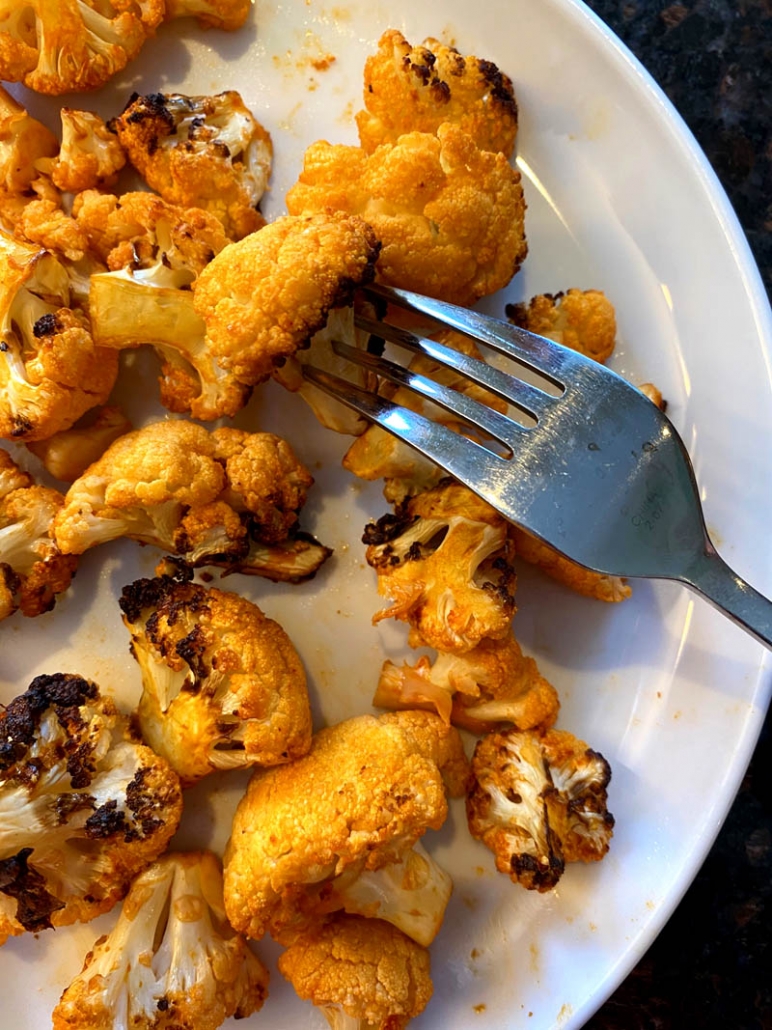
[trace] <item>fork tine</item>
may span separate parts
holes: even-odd
[[[472,381],[488,389],[519,409],[537,419],[545,414],[547,408],[555,399],[542,390],[470,356],[432,340],[418,336],[404,329],[370,319],[357,313],[355,323],[358,328],[424,355],[459,372]]]
[[[473,339],[482,342],[513,360],[542,375],[559,387],[565,387],[564,371],[590,360],[551,341],[506,322],[459,306],[405,290],[371,284],[361,288],[362,292],[376,300],[386,301],[426,316],[445,328],[449,327]]]
[[[472,490],[488,501],[485,487],[480,488],[479,484],[488,484],[494,491],[504,468],[510,463],[481,445],[422,415],[360,388],[345,380],[311,365],[303,364],[303,373],[306,378],[335,398],[397,437],[433,461],[453,477],[468,484]]]
[[[457,391],[395,363],[339,341],[335,340],[332,345],[337,354],[349,360],[370,369],[377,374],[426,398],[508,446],[512,446],[518,434],[527,431],[524,427],[482,403]]]

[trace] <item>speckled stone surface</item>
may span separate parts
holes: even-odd
[[[585,1027],[591,1030],[772,1030],[772,719],[768,716],[754,757],[726,823],[697,878],[663,932],[624,983]],[[772,0],[686,0],[675,4],[658,0],[589,0],[589,6],[621,37],[667,93],[701,144],[729,195],[754,252],[768,292],[772,295]]]

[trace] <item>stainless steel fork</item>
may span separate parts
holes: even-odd
[[[772,649],[772,603],[734,573],[718,554],[707,533],[694,474],[686,449],[669,419],[647,397],[613,371],[576,352],[510,324],[470,310],[402,290],[371,285],[363,292],[379,306],[396,305],[441,328],[449,327],[476,340],[551,383],[557,395],[449,347],[383,321],[356,316],[356,324],[364,330],[456,370],[536,421],[528,427],[461,393],[387,359],[341,343],[333,344],[338,354],[437,404],[507,449],[506,457],[417,413],[306,363],[305,378],[433,460],[451,476],[468,486],[513,523],[552,546],[568,558],[595,571],[616,576],[673,579],[690,586],[764,644]]]

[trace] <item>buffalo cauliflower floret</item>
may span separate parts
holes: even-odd
[[[310,753],[292,763],[255,773],[237,809],[225,858],[225,902],[230,921],[238,930],[256,938],[267,930],[286,944],[336,910],[387,920],[427,945],[439,929],[450,890],[449,879],[424,852],[410,852],[427,829],[439,829],[448,814],[443,773],[453,794],[463,791],[468,766],[458,733],[429,712],[399,712],[376,718],[365,714],[321,731],[314,737]]]
[[[0,711],[0,944],[10,935],[88,920],[109,909],[124,895],[132,878],[165,849],[181,817],[182,800],[179,780],[164,760],[130,734],[126,718],[120,715],[111,701],[101,697],[97,685],[74,674],[38,675],[27,690]]]
[[[126,155],[116,134],[112,132],[97,113],[64,107],[60,112],[62,127],[61,149],[57,158],[44,165],[55,186],[64,192],[74,193],[98,187],[102,188],[114,185],[120,171],[126,165]]]
[[[403,133],[415,131],[435,133],[441,124],[451,122],[458,125],[474,139],[481,151],[500,151],[508,158],[512,156],[517,130],[518,111],[511,80],[490,61],[463,56],[454,48],[430,38],[420,46],[412,47],[399,30],[388,30],[380,39],[377,53],[366,60],[364,76],[364,100],[366,110],[358,113],[356,118],[361,145],[369,154],[383,143],[394,143]]]
[[[206,420],[235,415],[247,402],[254,386],[271,376],[273,369],[304,344],[325,321],[331,308],[349,302],[355,286],[370,281],[377,250],[371,230],[360,220],[337,215],[310,219],[282,219],[234,245],[201,255],[189,254],[181,243],[189,235],[194,246],[201,234],[189,231],[170,236],[161,218],[156,222],[154,246],[138,266],[92,277],[90,304],[95,336],[102,345],[119,349],[149,342],[162,354],[161,400],[170,410]],[[107,260],[113,266],[125,249],[113,246]],[[106,204],[93,200],[88,204],[97,211]],[[194,208],[184,212],[194,225]],[[200,220],[217,220],[199,210]],[[189,288],[197,274],[193,294]],[[133,318],[125,318],[127,306]],[[77,209],[79,222],[84,210]]]
[[[615,819],[607,809],[607,787],[611,777],[610,767],[604,757],[566,731],[551,730],[544,734],[511,730],[490,734],[476,744],[466,806],[470,832],[494,852],[497,869],[529,889],[547,891],[557,884],[568,861],[599,861],[607,853]]]
[[[71,425],[89,408],[105,402],[117,375],[117,355],[94,345],[85,314],[70,308],[70,284],[67,271],[54,255],[36,246],[18,241],[0,231],[0,382],[0,437],[25,442],[43,439]]]
[[[171,204],[146,191],[132,191],[119,196],[86,189],[77,195],[73,204],[73,214],[90,247],[109,270],[146,269],[162,261],[168,272],[169,282],[183,289],[189,287],[206,264],[229,243],[219,221],[196,208],[187,209]]]
[[[120,601],[124,622],[132,636],[131,651],[142,669],[143,691],[136,718],[144,740],[173,767],[186,785],[214,770],[255,765],[269,766],[289,762],[308,752],[311,741],[311,717],[304,670],[297,652],[282,627],[244,597],[165,577],[139,580],[124,588]]]
[[[411,131],[393,143],[382,144],[370,155],[356,147],[317,142],[306,151],[303,172],[286,197],[289,214],[308,215],[331,210],[360,216],[371,225],[382,245],[376,271],[383,282],[465,305],[506,286],[526,256],[523,193],[519,174],[501,153],[482,152],[471,137],[456,125],[445,123],[433,134]]]
[[[251,0],[166,0],[166,9],[165,20],[169,20],[189,16],[196,17],[200,24],[205,27],[213,27],[231,31],[237,30],[244,24],[250,9]]]
[[[116,924],[109,935],[100,937],[86,957],[83,969],[64,992],[53,1013],[53,1030],[113,1030],[122,1026],[136,1030],[216,1030],[228,1017],[244,1018],[261,1008],[267,995],[268,972],[240,936],[229,927],[223,908],[220,861],[210,852],[168,853],[135,879]]]
[[[390,597],[393,604],[374,615],[374,623],[390,617],[409,622],[416,640],[414,646],[425,644],[441,651],[462,654],[473,649],[485,638],[499,639],[507,635],[515,610],[515,576],[511,564],[514,554],[509,537],[508,523],[491,507],[465,487],[450,480],[443,480],[440,485],[409,500],[395,515],[388,514],[365,528],[366,560],[377,571],[379,594]]]
[[[359,218],[339,213],[281,218],[223,251],[200,274],[194,286],[194,307],[206,324],[207,344],[223,366],[252,386],[268,378],[275,367],[308,341],[326,322],[330,309],[350,304],[356,287],[372,281],[379,246],[371,228]]]
[[[271,433],[252,433],[231,427],[222,427],[212,431],[216,458],[224,464],[227,486],[222,497],[236,511],[249,513],[251,526],[260,540],[266,543],[278,543],[285,540],[297,522],[299,513],[306,501],[308,492],[314,481],[310,473],[297,457],[287,441]]]
[[[134,428],[119,407],[106,406],[95,410],[87,426],[82,424],[82,420],[73,428],[62,431],[45,440],[31,443],[26,446],[41,461],[48,472],[57,479],[70,483],[81,476],[90,465],[95,462],[115,439]]]
[[[62,209],[58,198],[42,197],[29,200],[19,214],[14,231],[16,238],[42,247],[54,253],[60,260],[64,259],[73,263],[82,263],[87,259],[88,245],[87,237],[74,219]],[[95,266],[94,271],[102,269]]]
[[[517,556],[539,568],[549,576],[579,594],[606,602],[613,603],[628,599],[633,592],[626,579],[601,573],[585,568],[562,555],[549,545],[515,526],[510,526],[510,533],[514,543]]]
[[[327,924],[309,931],[278,958],[279,970],[292,985],[300,998],[310,1001],[324,1012],[332,1030],[403,1030],[411,1019],[423,1011],[432,995],[429,951],[383,920],[365,920],[356,916],[338,915]]]
[[[301,504],[306,495],[298,484],[306,474],[289,448],[271,434],[258,434],[255,442],[240,430],[224,428],[212,434],[197,424],[182,420],[153,423],[119,437],[71,486],[54,525],[56,542],[64,554],[79,554],[96,545],[124,536],[160,547],[193,567],[209,564],[277,580],[298,581],[312,576],[332,552],[299,532],[278,539],[278,526],[294,527],[298,509],[282,510],[281,504]],[[282,469],[291,481],[286,485],[274,479],[260,479],[259,459],[262,453],[272,470]],[[229,465],[235,478],[230,481]]]
[[[270,136],[245,106],[239,92],[229,91],[215,96],[189,96],[178,94],[133,95],[124,111],[112,124],[131,162],[152,189],[169,202],[180,206],[203,208],[220,219],[227,234],[234,239],[239,239],[265,226],[265,220],[259,211],[259,204],[267,186],[272,164],[272,145]]]
[[[0,225],[11,233],[26,202],[44,193],[51,194],[53,187],[41,176],[38,162],[45,162],[55,157],[59,149],[59,144],[55,136],[41,123],[29,115],[25,108],[0,86]]]
[[[554,294],[543,294],[533,297],[528,304],[507,305],[506,312],[508,317],[515,325],[564,345],[600,362],[605,362],[614,350],[616,335],[616,323],[614,307],[602,291],[570,289],[565,292]]]
[[[99,88],[136,56],[147,38],[152,35],[164,16],[164,0],[143,0],[130,4],[117,0],[28,0],[21,4],[16,0],[0,0],[0,78],[7,81],[22,81],[29,88],[41,93],[54,95]]]
[[[0,621],[19,610],[26,616],[33,617],[51,610],[59,594],[67,590],[76,571],[78,560],[76,556],[61,554],[53,539],[53,520],[65,501],[57,490],[34,484],[32,478],[18,468],[5,451],[0,450]]]
[[[510,635],[502,640],[484,640],[472,650],[462,655],[440,653],[433,663],[424,655],[413,664],[403,663],[400,667],[388,659],[383,665],[373,702],[377,706],[392,709],[421,708],[436,711],[445,721],[473,732],[482,733],[501,724],[511,723],[520,730],[547,729],[555,723],[559,709],[559,698],[556,690],[541,674],[534,659],[525,656],[514,637]]]
[[[247,401],[252,390],[223,368],[206,344],[204,322],[195,311],[191,285],[206,264],[228,244],[219,220],[201,209],[176,207],[147,192],[136,192],[117,197],[88,191],[77,196],[74,208],[76,224],[85,232],[89,244],[111,270],[91,276],[89,304],[94,336],[102,346],[117,350],[148,344],[154,346],[162,361],[160,383],[162,403],[173,412],[189,412],[204,420],[237,413]]]

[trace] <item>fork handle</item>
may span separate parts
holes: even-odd
[[[757,591],[735,573],[708,541],[706,549],[692,566],[687,574],[679,578],[703,596],[712,604],[766,646],[772,650],[772,602]]]

